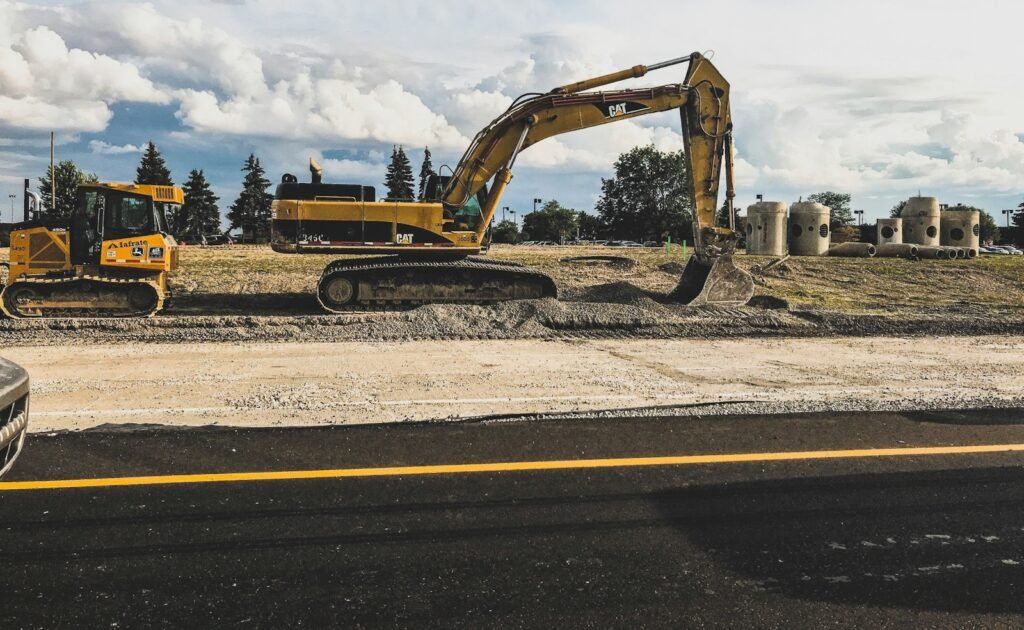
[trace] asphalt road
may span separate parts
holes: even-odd
[[[1024,413],[1020,412],[661,419],[268,430],[97,431],[31,437],[22,459],[3,483],[178,474],[334,470],[324,478],[227,481],[215,477],[125,486],[96,482],[84,488],[15,490],[0,483],[0,627],[637,627],[793,627],[1018,626],[1024,622],[1024,451],[876,456],[875,449],[1024,444]],[[725,453],[714,463],[639,466],[608,462],[605,468],[449,472],[407,469],[366,477],[343,476],[337,469],[676,456]],[[826,458],[736,461],[732,454],[851,451]]]

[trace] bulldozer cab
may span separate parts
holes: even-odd
[[[151,197],[123,190],[117,190],[101,186],[83,186],[79,188],[77,202],[69,224],[71,264],[100,264],[102,243],[106,240],[167,233],[166,209],[164,203],[155,203]]]

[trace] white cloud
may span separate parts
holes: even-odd
[[[0,1],[0,135],[19,139],[34,131],[55,128],[64,135],[105,130],[119,101],[168,102],[180,121],[170,137],[180,149],[212,153],[225,143],[259,149],[269,164],[300,147],[357,149],[361,158],[324,162],[328,175],[351,179],[374,178],[394,143],[435,148],[447,157],[459,155],[472,136],[524,92],[543,92],[564,83],[705,48],[717,48],[715,61],[732,83],[741,199],[759,192],[792,196],[825,188],[843,189],[867,199],[908,194],[918,189],[984,195],[988,191],[1024,191],[1020,115],[1014,104],[1024,99],[1024,70],[1017,62],[1016,29],[1023,14],[1018,3],[995,0],[987,13],[954,0],[936,0],[931,11],[874,0],[852,5],[772,5],[751,0],[724,0],[715,6],[721,22],[731,24],[729,33],[712,31],[691,18],[698,9],[685,0],[636,20],[636,7],[609,0],[594,0],[586,5],[525,0],[508,6],[485,6],[468,1],[425,4],[411,0],[387,0],[373,4],[313,1],[286,5],[259,0],[233,6],[190,0],[151,0],[146,4],[97,0],[64,6]],[[513,188],[526,187],[532,173],[544,172],[554,182],[559,174],[578,173],[574,188],[593,174],[593,189],[563,194],[587,200],[620,152],[649,142],[667,150],[681,147],[678,117],[662,114],[553,138],[527,150],[517,165],[527,167]],[[775,36],[797,25],[828,21],[828,45],[808,53],[807,38]],[[630,87],[680,81],[683,65],[621,85]],[[964,37],[910,37],[908,33],[942,33],[952,28]],[[89,147],[100,154],[118,149],[107,144]],[[365,157],[368,150],[383,150],[384,157]]]
[[[221,100],[211,91],[182,90],[178,94],[180,106],[177,116],[186,125],[198,131],[290,139],[315,139],[324,142],[336,142],[348,140],[370,140],[410,145],[461,146],[469,142],[444,117],[433,112],[416,96],[391,80],[364,91],[355,83],[337,79],[315,79],[306,73],[290,81],[279,81],[271,92],[259,98],[237,96]]]
[[[5,47],[0,47],[0,126],[27,129],[48,129],[82,131],[102,131],[113,115],[108,105],[116,101],[167,102],[167,95],[141,75],[137,67],[106,56],[75,48],[69,49],[60,35],[45,27],[36,27],[26,31]]]
[[[96,154],[115,155],[136,153],[141,154],[143,150],[141,147],[132,144],[118,145],[112,145],[106,142],[98,140],[93,140],[89,142],[90,151]]]

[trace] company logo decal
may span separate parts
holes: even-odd
[[[609,101],[602,103],[595,103],[594,106],[598,108],[606,118],[613,118],[644,111],[650,108],[643,103],[631,101]]]

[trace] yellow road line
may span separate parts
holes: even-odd
[[[125,486],[291,480],[405,476],[584,469],[613,468],[652,466],[685,466],[689,465],[860,458],[903,457],[1016,452],[1024,451],[1024,444],[996,444],[989,445],[866,449],[697,455],[569,460],[561,460],[435,465],[308,470],[195,474],[8,482],[0,482],[0,491],[94,488]]]

